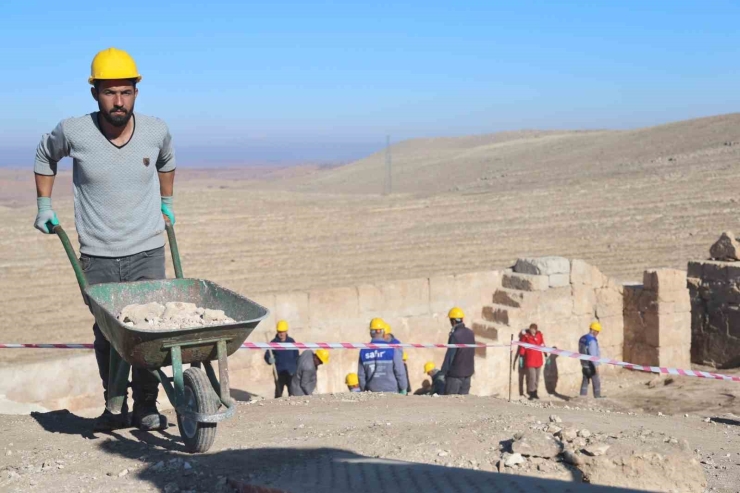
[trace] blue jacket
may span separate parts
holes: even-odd
[[[594,356],[600,357],[600,351],[597,338],[589,333],[579,338],[579,353]],[[584,360],[580,360],[582,367],[588,368],[591,363],[595,366],[599,366],[601,364],[597,362],[592,362]]]
[[[360,386],[363,391],[382,392],[392,392],[396,393],[408,389],[408,380],[402,357],[402,350],[390,348],[388,349],[361,349],[358,367],[358,374]],[[381,338],[371,340],[372,343],[382,344],[387,343]]]
[[[273,350],[272,353],[274,354],[276,370],[278,373],[287,372],[291,375],[296,374],[297,364],[299,354],[299,350]],[[270,350],[266,351],[264,356],[265,362],[269,364],[270,354]],[[287,337],[285,342],[294,343],[295,341],[292,337]],[[281,342],[277,336],[270,342],[276,343]]]

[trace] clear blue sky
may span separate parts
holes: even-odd
[[[387,132],[396,140],[420,136],[471,134],[526,128],[627,128],[740,110],[740,1],[654,1],[568,2],[534,1],[403,2],[301,1],[290,2],[150,1],[99,2],[11,0],[3,5],[0,21],[0,165],[30,165],[38,139],[61,119],[95,110],[86,82],[91,59],[98,50],[113,46],[128,50],[136,59],[143,77],[136,110],[166,119],[174,136],[181,164],[351,160],[382,147]]]

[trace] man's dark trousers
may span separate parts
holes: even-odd
[[[451,377],[447,376],[445,383],[445,395],[468,395],[470,390],[471,382],[471,377]]]
[[[275,394],[275,398],[279,398],[283,396],[284,390],[286,387],[290,397],[290,383],[293,375],[287,371],[282,371],[277,374]]]
[[[155,249],[120,258],[96,257],[81,255],[80,260],[88,284],[92,285],[102,283],[165,279],[165,260],[164,247]],[[134,402],[153,402],[157,400],[159,382],[157,378],[147,370],[132,367],[132,385]],[[109,380],[110,344],[98,327],[96,322],[93,327],[94,337],[94,348],[100,376],[105,390],[104,395],[107,402],[107,392]]]

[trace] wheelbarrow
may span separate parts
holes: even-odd
[[[60,238],[73,268],[84,299],[89,305],[99,328],[111,345],[108,393],[106,407],[112,414],[120,414],[127,395],[128,380],[131,366],[147,369],[158,378],[176,412],[178,427],[187,451],[194,453],[206,452],[212,445],[215,439],[217,423],[233,416],[237,406],[230,394],[228,364],[227,357],[237,351],[254,329],[269,313],[266,308],[210,281],[183,277],[179,252],[173,227],[167,222],[166,227],[176,278],[172,279],[89,285],[68,236],[60,225],[54,226],[53,231]],[[163,304],[170,301],[189,302],[205,308],[221,310],[236,323],[162,331],[141,330],[118,321],[117,316],[126,305],[156,302]],[[167,366],[173,367],[171,378],[162,369]],[[213,360],[218,361],[218,378],[212,364]],[[183,372],[183,364],[191,365]]]

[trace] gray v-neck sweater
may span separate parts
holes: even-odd
[[[96,112],[81,117],[65,119],[49,134],[44,134],[37,149],[34,172],[43,175],[56,175],[58,161],[69,155],[73,161],[75,225],[79,236],[81,253],[92,256],[119,257],[131,255],[164,246],[164,223],[160,208],[161,204],[158,172],[172,172],[176,166],[170,134],[166,124],[160,119],[136,113],[134,133],[128,143],[119,147],[110,142],[100,130]]]

